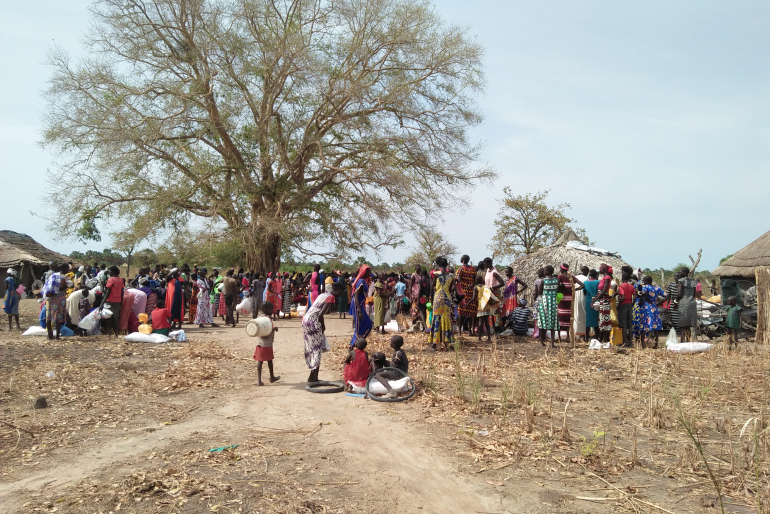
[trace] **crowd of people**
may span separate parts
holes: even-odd
[[[615,343],[626,346],[651,340],[657,348],[657,332],[663,328],[658,306],[667,301],[672,324],[687,342],[696,323],[696,299],[700,294],[699,285],[690,275],[690,269],[682,268],[665,291],[640,271],[624,265],[617,280],[613,267],[603,263],[597,270],[583,266],[575,276],[566,263],[539,269],[532,288],[533,305],[531,309],[523,293],[531,288],[507,266],[501,274],[489,257],[472,266],[469,255],[463,255],[456,270],[443,255],[436,258],[429,270],[417,265],[411,273],[377,273],[368,265],[362,265],[354,275],[337,269],[326,273],[318,264],[309,274],[293,271],[262,273],[231,269],[224,271],[195,266],[141,268],[128,282],[121,277],[119,267],[100,265],[74,267],[70,264],[50,264],[41,289],[40,321],[51,339],[60,337],[64,326],[81,335],[96,334],[117,335],[136,331],[141,321],[148,320],[154,332],[165,334],[182,327],[182,323],[215,327],[217,316],[226,326],[237,327],[241,317],[237,305],[246,303],[250,317],[289,318],[301,312],[306,363],[310,371],[309,381],[317,381],[322,353],[328,348],[323,317],[335,312],[339,318],[352,317],[351,351],[348,364],[358,368],[356,351],[372,332],[382,332],[393,319],[402,330],[425,333],[430,351],[451,350],[459,334],[490,338],[494,336],[531,336],[545,346],[548,338],[552,347],[564,337],[594,338],[604,343],[617,336]],[[13,321],[18,322],[19,291],[15,269],[8,269],[4,307],[11,331]],[[79,327],[79,321],[97,309],[107,309],[112,313],[87,331]],[[272,333],[255,355],[256,360],[269,363],[271,381],[278,380],[272,371]]]

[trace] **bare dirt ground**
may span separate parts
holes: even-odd
[[[229,512],[259,513],[458,512],[489,513],[720,512],[718,497],[710,472],[719,485],[726,512],[768,512],[767,407],[768,352],[746,346],[730,353],[721,345],[707,354],[679,355],[661,350],[589,351],[584,346],[547,352],[530,339],[499,339],[495,345],[464,339],[458,352],[425,352],[425,335],[405,335],[410,370],[420,390],[409,402],[386,404],[338,394],[310,394],[303,389],[307,375],[299,320],[278,321],[275,368],[281,382],[257,388],[253,340],[240,328],[200,329],[185,325],[189,342],[161,345],[135,344],[105,337],[67,338],[57,342],[21,337],[19,331],[0,331],[0,512],[170,513]],[[339,379],[351,327],[334,315],[326,321],[332,349],[322,360],[321,379]],[[33,325],[35,301],[22,301],[23,327]],[[385,336],[372,336],[368,350],[390,353]],[[33,402],[43,394],[51,407],[34,411]],[[209,449],[238,446],[215,453]]]

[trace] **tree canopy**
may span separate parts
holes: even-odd
[[[63,187],[69,192],[68,202],[53,201],[55,230],[80,239],[98,239],[97,219],[141,240],[184,228],[198,220],[213,220],[217,236],[242,243],[248,266],[263,271],[278,268],[284,243],[301,254],[343,257],[401,243],[399,226],[420,221],[426,214],[426,196],[450,205],[460,200],[455,194],[495,175],[489,167],[474,165],[480,147],[470,142],[466,131],[482,119],[473,98],[482,90],[481,48],[462,28],[445,24],[426,0],[97,0],[93,9],[94,23],[86,38],[87,57],[73,64],[63,50],[52,51],[53,77],[45,94],[48,102],[43,143],[61,153],[48,197],[55,200]]]
[[[562,203],[552,207],[545,202],[550,191],[545,191],[534,194],[516,195],[507,186],[504,190],[505,197],[500,200],[501,208],[495,220],[496,231],[491,244],[487,246],[493,253],[493,259],[513,258],[534,252],[555,242],[562,233],[571,228],[584,244],[594,244],[588,238],[585,230],[571,226],[577,221],[563,214],[571,207],[568,203]]]

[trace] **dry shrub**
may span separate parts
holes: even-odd
[[[689,443],[680,447],[678,455],[677,469],[695,472],[701,464],[701,459],[694,445]]]

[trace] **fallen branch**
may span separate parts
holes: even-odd
[[[5,421],[0,420],[0,423],[20,431],[22,431],[29,434],[32,438],[35,438],[35,434],[31,431],[15,425]]]

